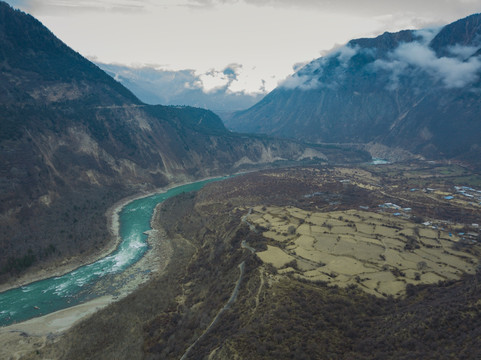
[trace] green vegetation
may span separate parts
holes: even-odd
[[[32,249],[28,249],[27,254],[19,258],[9,257],[6,264],[0,272],[0,275],[6,273],[18,273],[25,270],[29,267],[36,261],[36,257],[33,252]]]
[[[104,191],[100,189],[93,189],[88,193],[79,188],[75,191],[64,192],[57,200],[53,200],[49,206],[41,205],[34,207],[22,207],[16,219],[0,219],[1,230],[0,247],[5,255],[9,253],[9,257],[0,258],[0,279],[6,279],[10,276],[17,275],[32,266],[47,262],[54,264],[61,261],[65,257],[77,256],[78,252],[82,252],[86,255],[100,250],[110,239],[105,213],[110,205],[126,194],[125,190],[119,191]],[[22,229],[21,233],[18,229]]]

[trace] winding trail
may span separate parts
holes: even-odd
[[[245,261],[244,261],[238,265],[240,272],[239,277],[229,299],[222,309],[219,311],[210,324],[200,336],[190,345],[182,356],[181,360],[187,359],[191,351],[195,346],[199,342],[206,336],[211,329],[218,321],[220,317],[226,310],[230,309],[231,305],[234,303],[237,298],[239,290],[243,277],[245,270]]]
[[[247,217],[252,214],[252,208],[249,208],[249,210],[247,214],[242,217],[241,221],[246,224],[248,225],[250,230],[256,233],[258,233],[258,231],[255,225],[252,224],[247,221]],[[245,243],[244,241],[243,243]],[[255,253],[255,250],[254,251]]]

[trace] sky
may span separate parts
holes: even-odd
[[[6,0],[9,4],[33,15],[69,46],[91,60],[101,63],[123,65],[139,68],[144,67],[169,71],[189,70],[196,74],[198,79],[197,85],[207,93],[222,87],[233,93],[265,93],[270,91],[302,65],[327,53],[354,38],[377,36],[386,31],[435,27],[481,11],[481,0],[157,0]]]

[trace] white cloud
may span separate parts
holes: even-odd
[[[419,69],[431,75],[434,79],[442,82],[446,88],[460,88],[468,85],[478,80],[481,69],[481,60],[477,57],[472,57],[467,60],[459,57],[448,57],[444,56],[438,57],[434,51],[424,41],[419,42],[403,43],[390,54],[387,60],[377,60],[374,64],[374,68],[392,71],[390,88],[395,88],[401,75],[409,74],[410,69]],[[472,47],[463,47],[458,45],[454,51],[458,54],[466,54],[475,52]]]
[[[278,85],[281,87],[287,89],[294,89],[309,90],[321,87],[322,85],[317,78],[313,77],[310,75],[301,75],[295,74],[288,77]]]
[[[424,45],[427,46],[436,36],[441,31],[443,26],[437,26],[439,27],[428,28],[422,29],[415,31],[415,35],[419,37],[419,42]]]
[[[48,15],[63,16],[69,14],[98,12],[103,13],[116,13],[131,14],[146,11],[149,6],[149,1],[143,0],[78,0],[74,1],[66,0],[10,0],[10,4],[15,7],[19,7],[35,15],[50,14]]]
[[[348,0],[133,0],[6,0],[35,16],[63,41],[84,56],[95,56],[100,61],[106,63],[139,64],[167,64],[162,68],[176,71],[195,68],[196,74],[206,74],[211,68],[222,69],[225,64],[242,63],[245,67],[229,85],[230,90],[236,92],[242,90],[249,92],[271,90],[291,73],[293,64],[318,58],[321,50],[332,48],[334,44],[344,43],[354,38],[378,35],[385,31],[396,31],[409,27],[417,28],[428,23],[447,23],[481,8],[481,0],[404,0],[368,0],[364,1]],[[223,79],[227,74],[204,75],[206,88],[214,89],[231,81]]]
[[[255,95],[268,93],[266,87],[269,81],[262,78],[262,72],[258,72],[256,68],[246,68],[240,64],[233,63],[220,70],[214,69],[204,72],[195,71],[195,86],[200,89],[206,94],[222,90],[232,94],[251,94]],[[271,83],[269,85],[270,90],[273,87]],[[192,84],[187,85],[192,87]]]
[[[309,64],[309,61],[302,61],[304,62],[299,62],[295,63],[292,67],[293,71],[296,72],[300,70],[300,69],[304,67],[308,64]]]
[[[349,60],[355,55],[356,55],[359,50],[359,46],[355,46],[354,48],[348,45],[341,47],[338,51],[333,54],[332,56],[337,56],[338,59],[343,67],[347,67],[348,65]]]
[[[458,44],[455,45],[450,47],[449,46],[448,50],[451,54],[457,57],[462,60],[463,60],[467,59],[473,55],[479,50],[480,46],[465,46]]]
[[[481,46],[466,46],[458,45],[447,48],[453,56],[438,56],[434,50],[429,47],[430,43],[442,28],[434,28],[415,31],[417,40],[409,43],[402,43],[395,49],[387,54],[386,58],[376,60],[368,66],[373,71],[383,70],[387,72],[390,80],[387,88],[392,91],[398,87],[401,76],[413,76],[418,71],[422,71],[428,74],[447,88],[461,88],[476,82],[479,78],[481,70],[481,58],[472,56]],[[319,88],[332,88],[341,83],[345,76],[344,69],[350,66],[350,60],[360,51],[368,51],[357,46],[346,45],[335,49],[324,57],[310,63],[280,83],[281,88],[308,90]],[[337,59],[339,63],[334,73],[327,78],[323,77],[323,69],[328,63],[332,65],[332,59]]]
[[[332,82],[328,83],[322,82],[320,79],[322,76],[324,66],[331,60],[335,58],[339,61],[339,64],[342,69],[348,68],[350,59],[357,54],[359,50],[359,46],[352,47],[349,45],[345,45],[341,47],[337,47],[329,53],[326,56],[311,62],[303,67],[299,69],[299,71],[294,74],[289,76],[279,84],[279,86],[288,89],[293,89],[297,88],[303,90],[310,90],[320,88],[333,88],[338,85],[338,81],[342,79],[344,75],[343,72],[337,69],[337,76]]]
[[[229,77],[225,75],[222,71],[217,71],[213,69],[211,71],[202,74],[198,74],[198,79],[202,85],[202,89],[205,93],[209,93],[220,89],[228,87],[230,81]]]
[[[374,71],[381,70],[385,70],[390,73],[389,78],[389,84],[387,85],[387,89],[392,91],[397,89],[399,85],[399,81],[400,77],[405,71],[408,65],[406,63],[393,59],[389,61],[378,59],[372,64],[372,68]]]
[[[257,6],[284,7],[292,8],[293,7],[300,7],[312,9],[331,9],[341,10],[345,12],[352,11],[361,11],[373,13],[380,12],[385,12],[386,10],[397,11],[405,9],[407,7],[417,7],[421,11],[428,11],[435,12],[441,10],[449,10],[461,7],[467,7],[475,9],[481,5],[481,0],[424,0],[421,2],[418,0],[405,0],[401,2],[398,0],[367,0],[362,1],[354,0],[339,0],[335,1],[329,0],[298,0],[294,1],[290,0],[187,0],[185,3],[200,6],[218,6],[226,4],[239,3],[245,3]]]
[[[479,80],[479,73],[481,69],[481,62],[479,58],[475,57],[471,58],[467,61],[462,61],[452,58],[443,57],[438,59],[433,65],[432,68],[436,74],[441,78],[447,88],[461,88]]]
[[[97,63],[100,67],[131,90],[144,102],[152,104],[181,105],[188,105],[224,111],[240,110],[250,107],[265,95],[266,91],[246,92],[242,86],[236,88],[236,84],[240,81],[244,73],[242,65],[232,64],[220,70],[212,69],[206,72],[199,73],[194,70],[188,69],[177,71],[172,71],[164,69],[160,66],[129,67],[121,65]],[[259,88],[263,87],[263,82],[259,80]]]

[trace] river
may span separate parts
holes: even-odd
[[[225,177],[201,181],[173,188],[165,192],[134,200],[123,207],[119,215],[119,234],[121,238],[121,242],[115,251],[109,255],[93,263],[82,266],[64,275],[38,281],[0,293],[0,326],[4,326],[41,316],[88,301],[100,296],[94,288],[99,281],[124,271],[132,265],[139,261],[149,248],[145,232],[151,230],[150,219],[157,204],[169,198],[185,192],[197,191],[209,182],[225,179]]]

